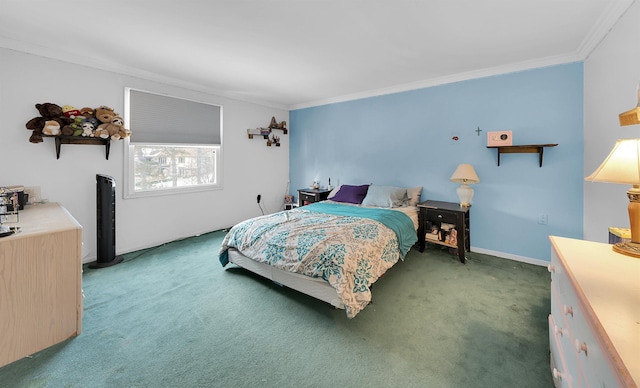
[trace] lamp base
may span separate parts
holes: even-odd
[[[626,242],[620,242],[613,245],[612,249],[616,252],[629,256],[640,259],[640,243],[637,243],[630,241]]]

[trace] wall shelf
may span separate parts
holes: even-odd
[[[266,128],[260,127],[253,129],[247,129],[248,138],[253,140],[254,136],[259,136],[266,140],[267,140],[266,145],[269,146],[275,145],[276,147],[280,146],[279,138],[273,134],[272,136],[273,130],[282,130],[285,136],[288,132],[285,121],[278,123],[274,117],[272,117],[270,125]]]
[[[542,167],[543,155],[543,151],[545,147],[554,147],[559,144],[534,144],[532,145],[523,145],[501,146],[487,146],[487,148],[494,148],[498,150],[497,166],[500,166],[500,158],[501,154],[506,153],[539,153],[539,166]]]
[[[106,159],[109,160],[109,155],[111,142],[110,138],[91,137],[71,136],[66,136],[61,135],[57,136],[43,136],[46,137],[54,137],[55,139],[56,155],[58,160],[60,158],[61,144],[74,144],[97,145],[104,145],[106,153]]]

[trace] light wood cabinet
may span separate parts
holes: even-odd
[[[83,308],[82,289],[82,265],[81,261],[82,243],[82,228],[74,218],[59,204],[52,203],[27,207],[19,213],[20,232],[10,236],[0,238],[0,367],[7,364],[80,334]]]
[[[640,260],[614,252],[609,244],[551,236],[551,263],[548,268],[551,273],[551,313],[549,317],[549,333],[551,356],[551,371],[556,387],[637,387],[640,379]]]

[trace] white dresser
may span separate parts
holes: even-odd
[[[551,314],[549,318],[549,330],[551,358],[551,371],[556,387],[637,387],[640,382],[640,259],[613,252],[609,244],[551,236],[552,249],[549,270],[551,274]]]
[[[0,238],[0,367],[72,337],[80,334],[83,308],[82,293],[82,268],[81,259],[82,229],[75,219],[61,206],[54,203],[34,206],[28,206],[19,213],[19,225],[22,232],[6,237]]]

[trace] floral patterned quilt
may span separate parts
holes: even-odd
[[[399,211],[377,208],[365,208],[334,203],[321,202],[295,209],[249,219],[234,226],[225,237],[219,253],[220,262],[224,267],[228,262],[227,250],[232,246],[248,257],[284,270],[326,280],[336,290],[344,305],[348,317],[352,318],[371,302],[370,286],[400,259],[403,259],[409,249],[418,240],[410,217]]]

